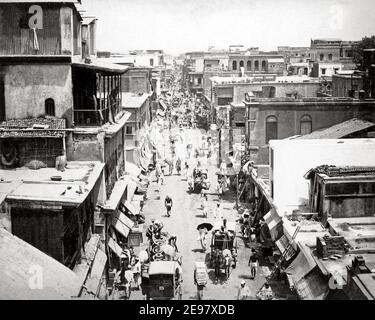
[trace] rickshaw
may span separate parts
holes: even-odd
[[[208,275],[206,266],[204,262],[195,262],[194,278],[194,282],[197,287],[197,294],[198,300],[202,300],[203,298],[203,290],[207,283],[208,279]]]
[[[177,261],[152,261],[149,266],[148,271],[148,288],[147,292],[146,299],[165,300],[177,299],[180,300],[182,299],[182,269]]]

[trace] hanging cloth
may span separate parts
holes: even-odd
[[[33,34],[33,46],[34,50],[35,50],[39,51],[39,47],[37,35],[36,30],[36,28],[32,28]]]

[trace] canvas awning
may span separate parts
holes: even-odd
[[[99,287],[104,271],[107,260],[107,258],[106,254],[102,250],[98,248],[91,270],[90,274],[85,284],[87,291],[90,292],[94,293],[96,295],[98,291]]]
[[[159,101],[159,105],[161,106],[163,110],[167,110],[167,107],[164,101],[160,100]]]
[[[297,253],[291,245],[289,247],[289,242],[288,238],[284,235],[282,235],[280,239],[275,242],[276,245],[280,251],[283,256],[284,254],[284,260],[286,261],[288,261]],[[287,252],[284,251],[288,250],[287,251]]]
[[[108,246],[120,259],[123,250],[122,249],[120,245],[111,237],[110,236],[108,242]]]
[[[141,173],[142,169],[137,166],[136,164],[126,161],[125,162],[125,172],[135,177],[138,177]]]
[[[136,201],[128,201],[128,200],[124,202],[124,205],[129,212],[134,215],[138,215],[140,211],[139,203],[138,202],[138,206]]]
[[[263,218],[269,229],[272,241],[274,242],[281,238],[283,234],[283,228],[282,221],[281,217],[277,214],[277,212],[275,208],[271,208],[271,209]]]
[[[114,214],[112,220],[112,226],[125,237],[127,238],[130,231],[134,226],[134,222],[129,219],[126,215],[117,210]]]
[[[306,257],[304,252],[300,251],[297,256],[285,271],[286,273],[290,275],[293,280],[294,283],[297,283],[306,275],[317,265],[315,264],[311,264],[309,260]]]

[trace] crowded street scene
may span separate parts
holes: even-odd
[[[208,305],[218,306],[220,301],[233,301],[232,309],[240,301],[336,300],[375,300],[375,34],[374,3],[364,0],[357,6],[351,1],[332,0],[302,4],[298,0],[268,1],[266,6],[257,1],[109,0],[0,0],[0,300],[109,300],[131,305],[142,304],[139,315],[152,315],[152,301],[184,300],[187,306],[212,301]],[[230,309],[223,303],[227,316]]]

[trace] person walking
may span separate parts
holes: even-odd
[[[242,280],[239,288],[237,296],[237,300],[248,300],[246,299],[250,298],[251,292],[249,288],[246,284],[245,280]]]
[[[217,183],[216,190],[217,188],[218,199],[220,200],[222,199],[223,191],[223,187],[221,182],[219,180]]]
[[[249,263],[248,264],[250,267],[251,278],[254,279],[255,279],[257,271],[258,265],[258,257],[255,248],[252,248],[251,251],[251,255],[249,259]]]
[[[201,206],[202,208],[203,214],[207,219],[208,213],[208,199],[207,194],[202,194],[202,202]]]
[[[222,215],[221,204],[219,203],[218,202],[216,208],[214,212],[214,216],[215,220],[222,220]]]
[[[172,199],[171,199],[168,194],[165,199],[165,206],[167,210],[167,216],[170,217],[170,215],[173,203]]]

